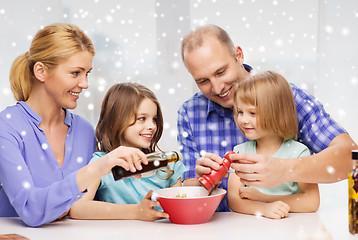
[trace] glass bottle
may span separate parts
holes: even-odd
[[[349,196],[348,200],[349,210],[349,232],[352,234],[357,234],[358,232],[358,226],[357,222],[358,218],[358,169],[358,150],[352,150],[352,159],[353,169],[348,175],[348,192]]]
[[[210,173],[205,175],[204,175],[198,179],[201,184],[208,190],[209,194],[210,195],[213,190],[219,185],[223,176],[229,171],[230,167],[231,161],[229,157],[230,154],[235,154],[235,152],[231,151],[230,151],[226,153],[224,159],[223,157],[223,161],[218,170],[214,170],[212,169]]]
[[[146,154],[148,162],[148,164],[146,165],[142,164],[142,170],[138,170],[135,172],[128,171],[123,168],[119,166],[116,166],[112,168],[112,173],[115,180],[116,181],[123,178],[131,176],[136,174],[143,173],[161,168],[166,166],[171,162],[176,162],[182,159],[182,157],[180,153],[175,151],[169,151],[167,152],[155,152],[147,154]]]

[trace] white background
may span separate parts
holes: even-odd
[[[326,109],[350,134],[354,140],[358,141],[357,121],[358,117],[358,59],[358,1],[352,0],[212,0],[84,0],[80,1],[60,0],[7,0],[0,0],[0,110],[15,103],[9,85],[8,77],[11,64],[15,57],[27,51],[34,35],[41,27],[56,22],[69,22],[77,25],[87,33],[94,43],[96,51],[93,70],[90,76],[90,87],[81,95],[76,112],[89,120],[95,126],[98,119],[101,101],[108,88],[115,82],[134,81],[146,85],[155,92],[162,105],[165,123],[165,129],[160,145],[163,150],[174,150],[179,148],[176,142],[176,112],[180,105],[198,90],[181,61],[180,52],[180,39],[192,29],[203,24],[216,24],[227,30],[236,45],[240,45],[244,51],[245,61],[257,71],[270,69],[278,71],[290,81],[314,94],[324,105]],[[345,181],[339,183],[320,186],[322,192],[321,207],[346,204],[347,185]]]

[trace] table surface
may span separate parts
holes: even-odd
[[[327,210],[320,210],[315,213],[290,213],[286,219],[274,220],[255,216],[236,213],[215,213],[211,220],[207,223],[194,225],[185,225],[173,224],[168,220],[162,220],[158,222],[149,222],[133,220],[76,220],[67,218],[36,228],[27,227],[19,218],[0,218],[0,234],[8,234],[15,233],[26,237],[32,240],[50,239],[54,240],[59,239],[102,239],[106,240],[123,239],[153,239],[157,240],[164,239],[168,240],[199,239],[211,240],[212,239],[218,240],[224,237],[232,237],[235,239],[273,239],[277,240],[298,239],[297,236],[302,236],[301,232],[312,238],[322,223],[331,235],[333,239],[345,240],[346,239],[358,239],[358,235],[351,235],[348,230],[348,214],[347,207]]]

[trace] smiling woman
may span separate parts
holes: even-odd
[[[12,66],[10,76],[10,84],[17,104],[8,107],[0,113],[0,147],[0,217],[20,216],[25,223],[30,226],[38,226],[53,221],[66,215],[73,204],[80,199],[93,180],[105,175],[115,166],[119,165],[127,170],[138,166],[140,157],[145,163],[146,157],[139,149],[113,149],[111,155],[100,159],[95,163],[87,165],[95,149],[95,140],[93,127],[90,123],[81,117],[67,110],[76,108],[78,99],[81,92],[88,87],[87,76],[92,67],[92,62],[95,52],[92,42],[76,25],[57,23],[48,26],[40,30],[34,38],[29,51],[15,59]]]
[[[34,82],[31,96],[41,96],[42,100],[47,100],[46,103],[55,104],[54,108],[62,107],[66,109],[74,109],[77,105],[77,100],[82,90],[88,88],[88,81],[87,76],[92,67],[93,54],[87,51],[82,51],[68,58],[68,60],[62,63],[53,69],[48,68],[43,62],[36,62],[33,69],[35,77],[38,81]],[[30,97],[27,102],[31,106],[36,97]],[[48,107],[53,108],[50,106],[46,106]]]

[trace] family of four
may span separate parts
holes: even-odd
[[[135,172],[148,162],[145,154],[160,150],[157,145],[163,133],[163,117],[160,105],[153,92],[141,84],[126,82],[113,85],[103,99],[99,120],[95,130],[87,120],[69,111],[76,108],[80,93],[88,87],[88,75],[91,70],[95,51],[91,40],[74,24],[56,23],[39,30],[32,42],[29,50],[14,60],[10,73],[10,85],[17,103],[4,109],[0,114],[0,217],[19,216],[28,226],[39,226],[67,216],[78,219],[135,219],[151,221],[169,217],[167,213],[160,211],[158,202],[151,199],[152,191],[167,187],[198,184],[198,178],[214,169],[218,169],[226,152],[234,150],[235,154],[229,155],[232,161],[230,174],[223,179],[219,187],[229,191],[216,211],[232,211],[249,214],[260,214],[269,218],[284,218],[291,212],[312,212],[318,209],[320,200],[317,183],[330,183],[345,179],[351,166],[351,150],[358,147],[346,131],[326,113],[321,103],[307,92],[288,82],[278,73],[271,71],[252,74],[250,65],[244,64],[244,55],[241,47],[235,47],[228,34],[218,26],[212,25],[203,26],[191,32],[183,38],[181,50],[183,62],[200,90],[178,109],[178,144],[184,160],[152,172],[139,174],[115,182],[110,170],[115,166],[120,166],[128,171]]]

